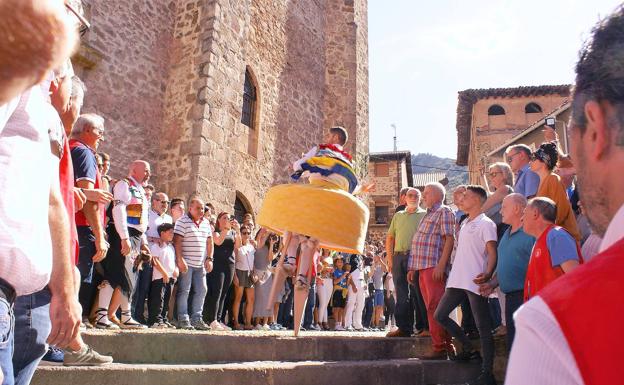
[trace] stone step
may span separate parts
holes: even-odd
[[[392,360],[357,361],[306,361],[296,362],[264,361],[195,365],[125,364],[116,364],[100,367],[80,367],[40,366],[35,373],[32,385],[57,385],[78,384],[101,385],[115,384],[124,385],[227,385],[251,384],[266,385],[310,385],[329,384],[352,385],[375,385],[404,384],[417,385],[462,383],[476,376],[479,370],[478,365],[470,364],[463,365],[445,361],[423,361],[416,359],[398,359]]]
[[[430,338],[386,338],[383,333],[315,332],[304,332],[297,338],[293,337],[291,331],[275,332],[246,331],[226,332],[209,332],[147,329],[139,331],[90,331],[83,333],[83,339],[97,351],[104,354],[112,354],[116,362],[127,363],[166,364],[193,364],[227,362],[266,361],[320,361],[402,359],[419,357],[430,345]]]

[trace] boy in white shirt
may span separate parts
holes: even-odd
[[[489,281],[496,267],[497,255],[497,229],[495,223],[481,212],[481,208],[487,197],[487,192],[480,186],[468,185],[464,194],[463,208],[469,217],[462,223],[458,237],[457,252],[447,282],[445,292],[439,303],[434,315],[435,320],[441,324],[454,338],[462,344],[462,350],[450,358],[454,360],[471,360],[481,358],[458,324],[448,316],[467,296],[479,332],[483,357],[481,374],[473,381],[467,383],[473,385],[485,385],[496,384],[493,374],[494,344],[491,332],[491,322],[487,297],[480,296],[479,284]]]
[[[161,328],[172,327],[167,321],[167,313],[169,300],[173,286],[178,275],[178,269],[176,266],[176,261],[175,250],[172,244],[174,233],[174,225],[170,223],[162,223],[157,229],[160,239],[158,242],[151,243],[150,248],[151,253],[154,258],[153,262],[154,266],[151,285],[150,296],[148,302],[149,311],[148,324],[153,328]]]

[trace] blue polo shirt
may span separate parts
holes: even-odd
[[[539,176],[535,172],[531,171],[529,165],[527,164],[520,170],[518,172],[514,186],[514,192],[522,195],[526,197],[526,198],[537,195],[537,192],[539,187],[540,181]]]
[[[535,238],[527,234],[520,228],[511,234],[511,227],[505,231],[498,244],[498,248],[497,277],[499,282],[500,288],[503,293],[509,293],[515,291],[524,290],[524,286],[526,274],[535,239]]]

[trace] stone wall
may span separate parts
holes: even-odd
[[[144,159],[152,162],[154,174],[160,173],[157,162],[158,143],[163,127],[163,108],[167,86],[169,63],[169,50],[172,36],[175,5],[173,1],[155,0],[140,3],[116,0],[103,1],[83,0],[84,12],[93,26],[82,39],[82,47],[74,61],[76,73],[82,78],[88,88],[82,112],[92,112],[102,115],[106,121],[105,141],[100,149],[112,155],[112,176],[119,177],[127,175],[127,164],[136,159]]]
[[[324,130],[333,125],[344,125],[350,132],[350,150],[356,152],[360,174],[365,174],[368,151],[368,78],[366,0],[296,1],[255,0],[159,0],[145,3],[99,2],[84,0],[93,26],[81,51],[85,65],[82,75],[88,87],[86,111],[95,111],[107,118],[107,141],[102,150],[110,152],[116,177],[125,172],[125,166],[133,159],[144,158],[153,164],[153,184],[173,197],[189,198],[194,193],[213,203],[217,209],[231,212],[237,198],[249,212],[256,213],[269,186],[289,180],[289,165],[322,139]],[[255,124],[251,128],[241,123],[245,71],[251,73],[258,97]]]

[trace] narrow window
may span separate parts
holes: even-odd
[[[245,74],[245,78],[243,94],[243,101],[241,122],[252,129],[254,129],[254,119],[256,104],[256,88],[253,83],[252,78],[248,70],[246,70]]]

